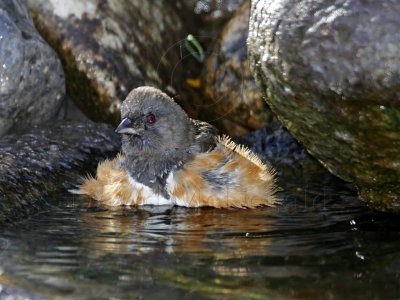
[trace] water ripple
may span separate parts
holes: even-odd
[[[194,209],[159,207],[148,207],[141,209],[105,208],[60,194],[59,205],[50,205],[39,214],[4,231],[0,239],[0,262],[4,273],[16,284],[34,292],[52,298],[78,299],[97,298],[99,294],[106,298],[163,298],[167,295],[173,298],[234,298],[265,299],[266,295],[274,299],[346,298],[350,295],[354,298],[396,298],[400,295],[398,283],[400,260],[400,222],[396,217],[371,211],[355,197],[355,191],[342,182],[329,185],[303,188],[287,186],[281,196],[284,200],[281,206],[251,210],[223,209]],[[382,288],[382,278],[385,278],[385,289]]]

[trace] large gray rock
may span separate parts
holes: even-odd
[[[355,182],[359,190],[360,197],[376,209],[400,212],[400,36],[399,1],[347,0],[328,1],[318,0],[254,0],[252,6],[248,44],[252,68],[257,79],[264,92],[271,107],[285,126],[305,145],[309,152],[322,162],[331,172],[346,180]]]
[[[34,27],[23,0],[1,0],[0,5],[0,136],[12,129],[27,127],[33,124],[39,124],[55,117],[61,106],[65,92],[63,69],[60,62],[55,53],[42,39]]]
[[[226,130],[233,135],[238,135],[250,130],[259,129],[267,125],[273,118],[272,114],[263,98],[262,92],[256,84],[250,70],[247,53],[247,46],[248,28],[250,9],[250,1],[245,1],[241,7],[237,10],[235,15],[224,27],[217,42],[214,46],[210,56],[205,61],[202,77],[205,95],[211,100],[210,108],[218,113],[220,118],[231,121],[236,127],[240,126],[242,131],[230,125]]]
[[[82,111],[95,121],[103,121],[116,124],[120,118],[119,106],[121,102],[132,88],[143,85],[150,85],[165,89],[169,89],[177,78],[181,81],[180,70],[180,50],[179,42],[184,36],[185,28],[173,5],[167,1],[157,0],[153,1],[131,0],[112,1],[84,0],[70,0],[66,1],[52,0],[27,0],[36,25],[41,34],[58,53],[62,60],[67,80],[67,93]]]
[[[45,199],[51,192],[67,192],[65,188],[70,188],[79,181],[79,177],[93,170],[99,160],[119,150],[120,144],[120,138],[114,133],[113,129],[103,124],[94,124],[78,122],[58,122],[40,127],[35,126],[29,132],[22,134],[17,133],[0,138],[0,223],[14,221],[37,211],[45,205]]]

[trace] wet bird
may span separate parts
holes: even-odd
[[[112,160],[105,160],[98,165],[96,176],[87,178],[75,193],[87,195],[107,205],[115,206],[124,205],[175,205],[189,207],[209,206],[218,208],[231,207],[249,208],[264,205],[273,205],[276,201],[274,171],[263,163],[258,157],[243,146],[237,145],[226,136],[218,136],[215,128],[207,123],[191,119],[174,100],[156,88],[148,87],[140,87],[131,91],[121,106],[121,114],[122,120],[116,130],[122,137],[122,153]]]

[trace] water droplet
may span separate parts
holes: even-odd
[[[355,255],[362,260],[365,260],[365,257],[357,251],[356,250]]]

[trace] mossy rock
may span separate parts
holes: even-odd
[[[332,2],[320,0],[305,1],[281,0],[254,1],[252,3],[248,44],[252,70],[272,110],[278,115],[279,119],[307,149],[314,156],[332,173],[357,185],[360,197],[375,209],[400,213],[400,103],[399,99],[400,81],[400,36],[398,32],[400,21],[398,14],[400,2],[364,1],[357,0]]]
[[[78,0],[64,1],[39,0],[27,0],[36,26],[39,31],[46,40],[57,52],[62,61],[66,76],[67,94],[85,114],[95,121],[117,124],[120,119],[120,105],[132,88],[144,85],[149,85],[164,89],[170,88],[175,79],[180,77],[180,63],[179,41],[185,37],[185,28],[173,5],[165,1],[158,0],[154,1],[125,0],[117,1]]]

